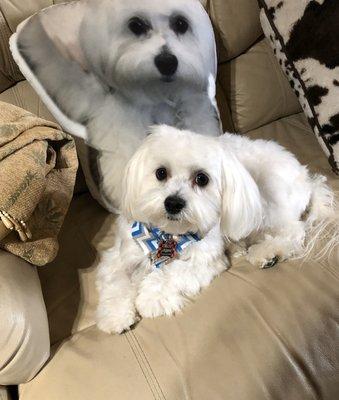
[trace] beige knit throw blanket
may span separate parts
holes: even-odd
[[[43,120],[24,110],[0,101],[0,247],[24,259],[30,263],[40,266],[46,264],[54,259],[58,250],[57,236],[72,198],[78,164],[74,141],[69,135],[61,131],[56,124]]]

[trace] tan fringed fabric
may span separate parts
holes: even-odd
[[[78,164],[75,145],[72,137],[61,131],[56,124],[43,120],[24,110],[9,104],[0,102],[0,247],[20,257],[33,264],[41,266],[53,260],[58,250],[57,236],[72,198]]]

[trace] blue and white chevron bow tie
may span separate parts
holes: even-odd
[[[160,268],[164,264],[168,262],[178,254],[182,253],[184,249],[185,249],[192,244],[201,240],[201,239],[197,234],[189,233],[175,236],[162,231],[159,228],[149,227],[140,222],[133,222],[131,233],[132,237],[143,250],[145,255],[149,255],[156,268]]]

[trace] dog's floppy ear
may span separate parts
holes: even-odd
[[[221,228],[226,237],[232,240],[237,241],[247,236],[252,232],[258,229],[262,220],[262,206],[260,194],[258,187],[251,175],[234,155],[229,151],[224,151],[222,157],[222,203]]]
[[[51,6],[34,15],[19,25],[17,31],[11,38],[10,42],[12,54],[19,67],[24,75],[38,93],[57,120],[71,133],[86,139],[86,132],[85,125],[91,111],[91,104],[95,103],[102,94],[102,88],[93,75],[89,73],[85,55],[81,43],[81,30],[84,19],[89,6],[86,0]]]

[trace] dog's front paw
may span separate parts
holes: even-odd
[[[98,308],[96,319],[97,324],[98,328],[104,332],[111,334],[120,334],[125,331],[130,329],[130,327],[136,323],[139,319],[134,308],[125,308],[124,310],[120,309],[118,310],[113,307],[110,310]]]
[[[280,261],[280,257],[275,249],[268,245],[263,244],[266,242],[261,243],[253,245],[250,247],[246,256],[247,261],[248,261],[253,265],[263,269],[270,268],[276,265]]]
[[[175,291],[168,290],[142,290],[137,297],[136,302],[136,307],[139,313],[143,317],[150,318],[154,318],[163,315],[171,315],[174,313],[180,311],[184,307],[186,300],[181,294]]]

